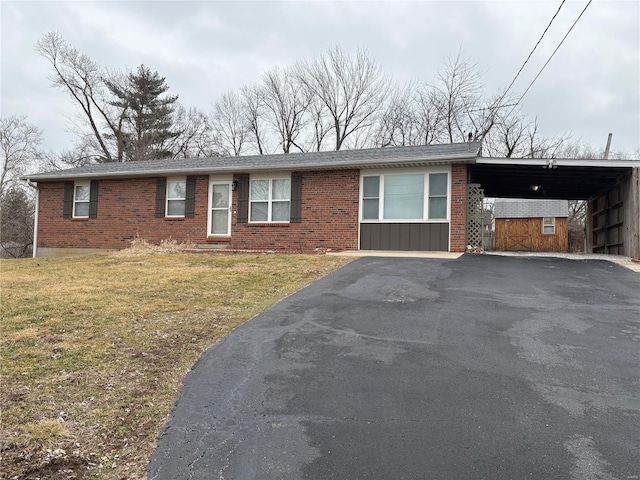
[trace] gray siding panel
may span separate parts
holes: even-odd
[[[361,223],[360,234],[361,243],[360,250],[389,250],[412,251],[449,251],[449,223]]]

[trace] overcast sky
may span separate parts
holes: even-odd
[[[75,139],[68,131],[69,120],[77,110],[63,91],[50,88],[50,64],[35,52],[35,44],[45,32],[56,30],[71,44],[100,64],[114,70],[134,70],[141,63],[162,74],[182,104],[210,111],[212,103],[224,92],[257,82],[265,70],[273,65],[288,66],[299,60],[310,60],[336,44],[349,53],[362,46],[397,83],[431,80],[446,58],[460,51],[478,64],[487,95],[509,85],[559,6],[561,0],[546,1],[346,2],[169,2],[147,1],[111,2],[1,2],[1,116],[25,115],[44,132],[46,148],[58,151],[72,147]],[[594,0],[522,102],[522,112],[538,119],[542,134],[552,136],[570,133],[577,139],[603,149],[609,132],[613,132],[613,150],[632,151],[640,146],[640,2]],[[538,73],[589,0],[567,1],[512,90],[521,94]]]

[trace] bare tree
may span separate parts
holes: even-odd
[[[557,137],[544,137],[538,134],[538,122],[536,117],[529,123],[525,137],[526,141],[526,149],[521,156],[523,158],[556,158],[563,157],[563,150],[565,145],[570,138],[570,134],[563,134]]]
[[[236,92],[227,92],[215,103],[211,117],[215,142],[224,154],[231,156],[237,156],[241,154],[244,145],[248,136],[248,129],[243,109],[243,103],[241,98]]]
[[[69,168],[77,168],[92,163],[95,157],[95,146],[93,142],[94,138],[90,135],[85,135],[78,140],[74,146],[70,149],[57,152],[51,151],[44,153],[42,163],[43,168],[53,170],[57,170]]]
[[[29,123],[25,116],[14,115],[4,118],[0,118],[0,146],[2,155],[0,173],[0,197],[17,182],[19,176],[26,173],[28,169],[34,167],[41,157],[40,145],[42,141],[42,132],[35,126]]]
[[[250,86],[245,86],[241,89],[241,93],[243,102],[244,122],[248,133],[248,142],[255,145],[256,152],[261,155],[269,153],[269,149],[266,140],[266,130],[264,118],[265,114],[264,95],[263,89],[259,86],[254,85]]]
[[[483,91],[483,87],[480,81],[481,75],[477,65],[467,58],[463,57],[460,51],[456,56],[452,56],[446,59],[444,66],[436,75],[434,83],[430,85],[431,91],[429,98],[437,111],[438,123],[442,128],[442,135],[437,138],[441,141],[456,142],[466,141],[470,139],[481,141],[486,137],[496,124],[498,113],[509,105],[510,97],[506,97],[504,93],[498,93],[493,98],[485,97]]]
[[[496,115],[493,128],[483,139],[483,151],[487,156],[511,158],[554,158],[565,156],[571,135],[565,134],[555,137],[545,137],[540,134],[537,118],[530,119],[518,111],[514,111],[504,116],[500,114]]]
[[[195,108],[188,109],[181,105],[178,105],[173,116],[173,124],[180,134],[172,139],[171,143],[166,146],[173,154],[173,158],[180,159],[195,157],[221,156],[216,147],[213,136],[213,129],[209,117],[203,112]]]
[[[310,138],[305,142],[309,146],[309,150],[318,152],[322,150],[326,139],[330,132],[331,126],[327,113],[327,109],[323,101],[317,97],[313,96],[310,99],[309,109],[308,110],[310,130]]]
[[[299,138],[308,121],[307,114],[311,99],[311,94],[290,71],[275,67],[265,73],[262,79],[262,97],[267,113],[267,120],[275,132],[281,147],[284,153],[289,153],[293,146],[301,151],[305,150],[304,146],[300,145]]]
[[[437,105],[436,93],[433,89],[429,89],[427,85],[423,84],[415,89],[413,96],[413,101],[415,104],[414,110],[416,134],[415,143],[427,145],[436,142],[442,135],[442,120]]]
[[[33,243],[33,230],[34,206],[33,196],[30,191],[17,185],[13,185],[0,196],[0,247],[0,258],[19,258],[29,256]]]
[[[403,88],[391,88],[388,98],[378,121],[374,143],[379,147],[412,145],[418,143],[416,140],[417,134],[417,116],[415,110],[416,105],[414,101],[415,97],[414,86],[410,84]]]
[[[531,122],[526,120],[518,111],[517,113],[502,117],[498,117],[495,123],[495,127],[490,135],[485,136],[483,144],[483,151],[488,156],[509,158],[514,157],[524,157],[527,147],[530,143],[530,132]]]
[[[108,93],[105,88],[104,79],[108,74],[90,58],[71,46],[56,32],[50,32],[41,37],[37,44],[37,51],[51,63],[54,72],[51,78],[53,86],[64,90],[69,94],[73,102],[79,106],[89,131],[95,141],[96,147],[96,160],[106,162],[123,161],[122,124],[125,109],[121,108],[116,113],[108,100]]]
[[[467,141],[466,133],[469,126],[468,118],[471,112],[479,107],[478,100],[480,92],[479,76],[477,65],[462,57],[461,51],[456,56],[447,58],[444,67],[437,72],[433,86],[434,94],[431,98],[442,121],[447,141],[452,142]]]
[[[339,150],[345,145],[345,141],[357,131],[370,128],[374,124],[389,87],[389,81],[382,71],[381,67],[362,50],[357,51],[355,59],[351,58],[336,46],[312,62],[299,62],[295,68],[295,75],[312,96],[319,98],[325,105],[332,124],[332,132],[335,139],[335,150]]]

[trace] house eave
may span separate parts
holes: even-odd
[[[293,171],[297,172],[312,171],[397,168],[422,167],[455,164],[453,163],[471,164],[476,161],[476,156],[474,151],[470,154],[458,155],[431,156],[427,159],[423,156],[412,158],[404,158],[400,160],[386,159],[379,161],[366,160],[353,162],[336,162],[317,164],[301,164],[297,162],[283,162],[276,165],[260,166],[252,165],[232,164],[221,166],[186,167],[176,160],[175,167],[169,168],[154,168],[131,171],[92,172],[75,173],[70,169],[67,175],[56,172],[52,174],[37,174],[21,176],[22,180],[37,182],[45,182],[90,179],[107,179],[153,177],[183,175],[200,175],[258,173],[273,173],[285,171]]]

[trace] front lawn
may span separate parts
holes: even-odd
[[[289,255],[249,255],[171,254],[132,256],[101,255],[2,261],[0,391],[2,418],[0,429],[0,478],[144,478],[146,466],[155,446],[156,438],[176,398],[183,378],[202,352],[230,331],[290,294],[350,261],[344,257]]]

